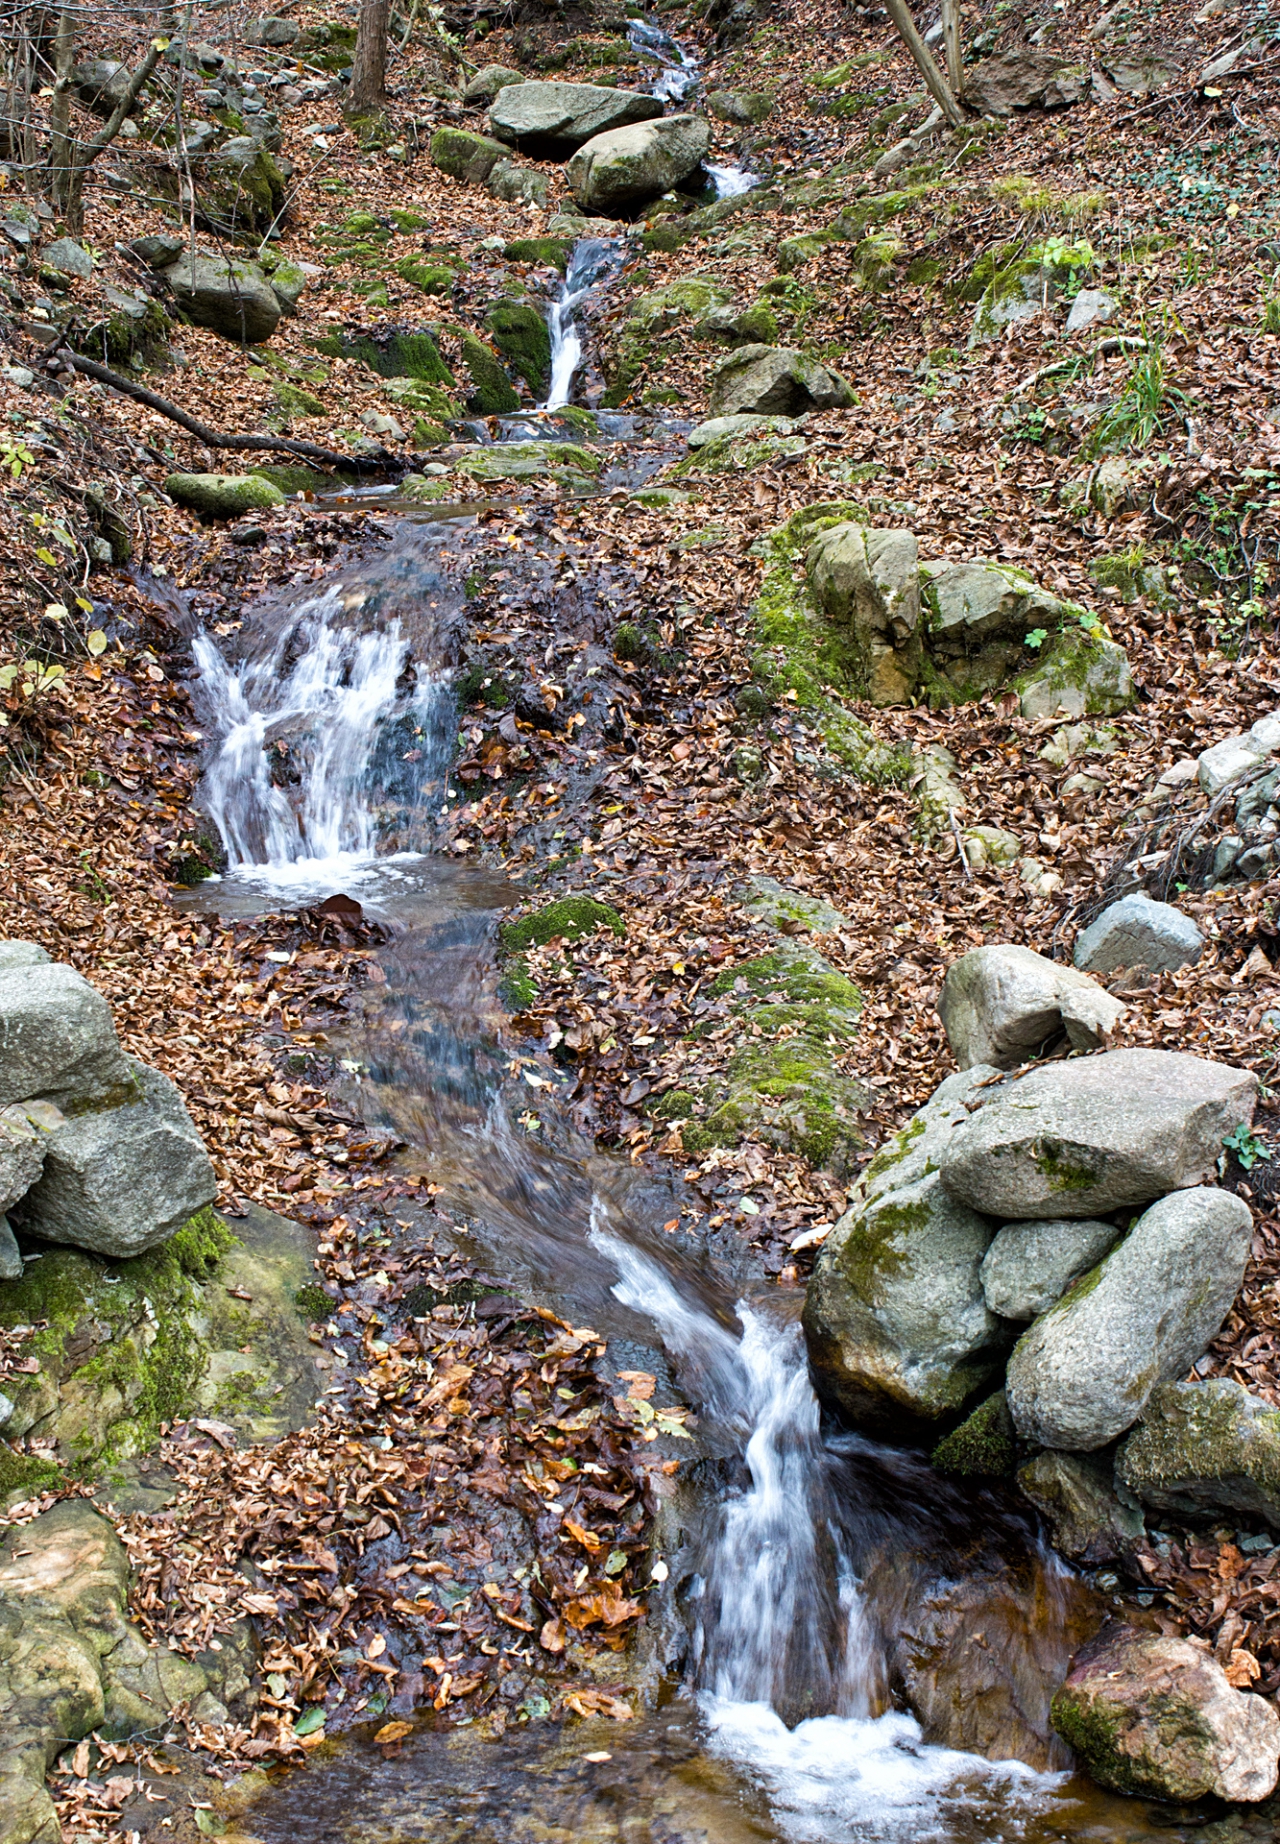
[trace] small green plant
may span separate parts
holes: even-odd
[[[1262,1142],[1243,1121],[1222,1142],[1224,1149],[1234,1154],[1241,1167],[1248,1173],[1257,1162],[1269,1160],[1271,1156],[1270,1149]]]
[[[1145,447],[1186,414],[1190,404],[1185,392],[1172,382],[1171,368],[1159,335],[1149,334],[1147,349],[1133,360],[1129,375],[1116,401],[1097,423],[1088,445],[1088,453],[1095,455],[1108,448]]]
[[[1280,295],[1273,295],[1264,302],[1262,312],[1260,325],[1263,332],[1270,334],[1280,334]]]
[[[1042,627],[1038,627],[1029,632],[1025,637],[1024,644],[1032,650],[1039,650],[1048,636],[1048,630]]]
[[[24,469],[34,465],[35,457],[33,453],[21,440],[8,436],[0,438],[0,472],[8,472],[14,481],[20,479]]]

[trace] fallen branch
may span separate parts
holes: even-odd
[[[315,444],[274,436],[225,434],[211,428],[172,403],[141,385],[114,372],[109,368],[61,346],[57,355],[76,370],[136,400],[173,421],[212,449],[284,452],[331,468],[365,473],[404,467],[403,460],[382,448],[373,456],[342,455]]]

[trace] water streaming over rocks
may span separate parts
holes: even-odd
[[[993,1493],[960,1493],[917,1459],[823,1425],[789,1294],[761,1283],[725,1231],[701,1244],[662,1233],[679,1181],[597,1152],[574,1118],[563,1070],[545,1068],[537,1136],[525,1130],[507,1072],[494,953],[495,921],[518,894],[499,874],[431,855],[433,829],[447,809],[463,549],[446,526],[424,527],[324,590],[283,597],[230,648],[206,633],[195,644],[210,743],[204,798],[228,848],[229,877],[207,900],[231,902],[233,884],[257,890],[261,908],[351,889],[395,931],[348,1031],[357,1103],[370,1121],[394,1128],[460,1220],[458,1234],[532,1299],[592,1324],[674,1380],[698,1413],[701,1456],[654,1528],[655,1554],[670,1560],[663,1596],[655,1593],[639,1680],[658,1695],[632,1724],[532,1725],[482,1746],[460,1730],[417,1736],[395,1763],[356,1749],[310,1766],[305,1790],[280,1789],[255,1808],[246,1829],[268,1842],[314,1838],[503,1840],[619,1838],[618,1808],[635,1815],[634,1844],[695,1844],[695,1840],[969,1841],[1139,1836],[1111,1825],[1117,1803],[1063,1784],[1064,1754],[1047,1727],[1048,1700],[1094,1612],[1082,1589],[1041,1551],[1029,1525]]]
[[[577,317],[579,310],[594,290],[604,283],[622,264],[625,254],[621,240],[586,237],[574,244],[563,285],[551,311],[549,322],[551,341],[551,377],[547,398],[541,408],[553,411],[569,403],[574,378],[582,359],[582,334]]]

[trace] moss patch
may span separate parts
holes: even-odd
[[[998,1391],[978,1406],[965,1421],[937,1444],[931,1457],[933,1466],[940,1472],[966,1477],[1002,1477],[1013,1473],[1016,1454],[1014,1428],[1004,1391]]]
[[[543,316],[534,308],[525,303],[508,301],[497,304],[487,316],[486,324],[496,347],[512,370],[521,375],[539,400],[543,397],[549,385],[551,364],[551,345],[549,329]]]
[[[533,913],[501,926],[499,936],[502,946],[510,952],[518,952],[533,946],[544,946],[556,938],[574,942],[606,925],[617,938],[625,935],[625,922],[611,905],[590,897],[580,896],[561,899]]]
[[[520,398],[497,355],[473,333],[463,332],[460,337],[462,356],[472,381],[472,388],[466,399],[468,409],[481,414],[503,414],[520,408]]]

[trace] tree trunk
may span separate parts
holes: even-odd
[[[963,79],[960,0],[942,0],[941,12],[946,65],[950,87],[957,98],[963,95]]]
[[[376,109],[385,97],[385,76],[391,0],[361,0],[349,102],[349,108],[357,113]]]
[[[50,162],[54,203],[60,212],[66,213],[72,189],[75,155],[71,131],[71,93],[76,41],[76,18],[73,9],[65,6],[59,14],[55,45],[55,84],[49,110]]]
[[[885,5],[891,19],[921,72],[928,88],[941,108],[950,127],[954,129],[963,126],[965,118],[953,93],[938,67],[916,26],[906,0],[885,0]]]

